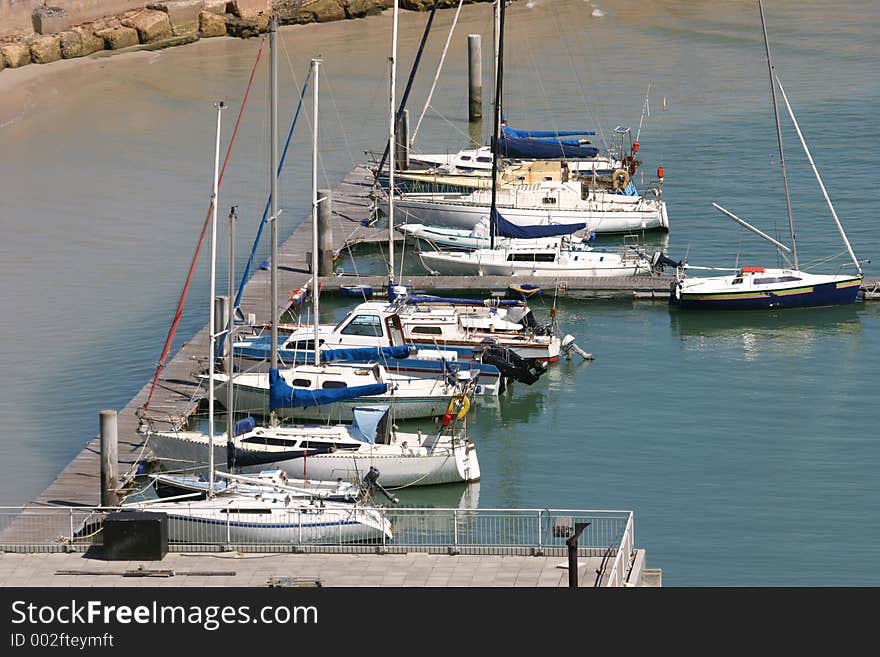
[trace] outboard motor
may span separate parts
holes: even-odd
[[[364,485],[371,495],[373,495],[377,489],[384,494],[389,500],[396,504],[400,500],[395,496],[394,496],[378,483],[380,472],[377,468],[371,465],[369,470],[362,480]]]
[[[482,356],[482,362],[496,366],[504,377],[530,385],[536,382],[546,370],[546,365],[535,360],[523,358],[509,348],[498,346],[491,346],[485,350]]]
[[[674,261],[659,250],[652,255],[651,264],[653,270],[659,273],[663,271],[664,267],[669,266],[677,269],[683,265],[682,261]]]

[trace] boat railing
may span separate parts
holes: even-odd
[[[217,531],[217,524],[181,523],[169,545],[170,550],[200,550],[209,551],[236,549],[263,552],[318,551],[324,550],[362,552],[405,552],[416,551],[457,554],[567,555],[566,539],[572,536],[576,523],[589,523],[578,542],[579,555],[602,557],[611,545],[613,557],[607,568],[607,581],[622,582],[634,552],[632,511],[544,509],[472,509],[448,508],[358,507],[364,514],[385,517],[391,524],[391,539],[377,532],[375,538],[351,542],[342,534],[335,536],[329,533],[318,540],[303,533],[303,526],[314,521],[316,511],[307,511],[293,505],[283,523],[289,531],[250,538],[247,542],[231,542],[229,528],[237,522],[258,523],[258,515],[231,512],[224,514],[220,525],[227,524],[226,531]],[[139,512],[119,507],[45,506],[0,506],[0,550],[24,552],[67,552],[84,551],[103,542],[103,523],[108,514],[117,511]],[[147,505],[141,509],[168,514],[169,524],[184,512],[173,514],[156,506]],[[194,514],[200,505],[194,501],[189,507]]]

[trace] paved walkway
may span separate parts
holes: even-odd
[[[373,554],[273,554],[259,553],[169,553],[160,561],[107,561],[79,553],[0,553],[0,587],[211,587],[265,587],[273,585],[320,587],[568,587],[567,557],[514,556],[510,555],[457,555],[414,553],[377,555]],[[584,587],[593,587],[601,558],[582,556],[579,562],[579,584]],[[126,571],[138,573],[138,567],[144,570],[139,576],[125,576]]]

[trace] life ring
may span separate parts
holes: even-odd
[[[615,190],[626,188],[630,181],[630,173],[625,169],[622,168],[615,171],[612,175],[612,185]]]
[[[468,414],[470,407],[470,401],[468,397],[464,395],[459,395],[452,398],[446,411],[447,415],[451,415],[456,412],[457,406],[458,408],[456,418],[460,420],[464,418]]]

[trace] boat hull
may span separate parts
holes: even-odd
[[[645,201],[640,204],[633,203],[631,208],[598,203],[595,209],[574,210],[518,208],[499,206],[499,210],[506,220],[522,226],[541,225],[551,223],[562,224],[585,223],[587,231],[599,234],[613,234],[647,230],[668,230],[669,226],[665,202]],[[417,223],[471,230],[482,220],[488,221],[490,207],[485,206],[417,200],[403,196],[394,200],[395,211],[404,223]]]
[[[670,305],[685,309],[730,310],[754,310],[847,305],[856,301],[862,280],[860,277],[833,276],[830,281],[794,287],[782,287],[771,290],[752,290],[741,292],[733,292],[727,291],[711,292],[702,291],[690,292],[673,283],[670,296]]]
[[[162,512],[168,516],[168,538],[170,542],[189,544],[334,544],[382,540],[383,536],[392,538],[388,521],[376,510],[356,507],[341,508],[327,504],[295,505],[288,509],[267,509],[261,513],[256,503],[253,510],[245,510],[248,506],[247,501],[241,502],[238,511],[235,504],[225,507],[207,507],[205,501],[177,502],[172,506],[154,505],[141,505],[137,510]]]
[[[615,266],[603,266],[603,263],[594,261],[583,266],[575,266],[570,262],[563,266],[552,263],[536,261],[527,261],[481,260],[468,253],[450,252],[444,253],[422,252],[418,255],[427,270],[443,275],[498,276],[591,276],[629,276],[650,274],[650,268],[644,264],[630,264]]]
[[[417,486],[478,481],[481,475],[474,442],[470,439],[457,439],[454,444],[444,445],[432,451],[419,447],[393,449],[382,445],[366,445],[356,452],[341,450],[326,454],[316,454],[305,458],[289,459],[240,468],[245,473],[271,469],[283,470],[290,478],[325,482],[340,479],[352,483],[360,482],[372,465],[380,471],[380,482],[384,487]],[[156,433],[150,435],[149,444],[154,456],[160,459],[167,470],[179,470],[194,474],[208,473],[208,458],[206,440],[186,439],[185,434]],[[215,464],[225,465],[227,460],[225,438],[215,437],[213,444]],[[254,451],[261,455],[266,452]]]

